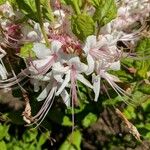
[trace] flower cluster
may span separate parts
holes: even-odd
[[[34,92],[39,92],[41,88],[43,90],[36,99],[39,101],[45,100],[39,112],[32,119],[36,120],[36,122],[40,122],[44,119],[50,108],[56,96],[60,96],[67,107],[78,105],[78,98],[77,93],[78,81],[94,91],[95,97],[93,97],[93,101],[98,101],[101,85],[102,78],[106,80],[115,91],[121,96],[127,95],[125,91],[118,86],[115,82],[120,82],[119,78],[109,73],[110,70],[116,71],[121,69],[120,60],[125,56],[127,56],[123,49],[118,46],[118,42],[121,42],[126,45],[130,43],[134,44],[139,39],[141,31],[145,28],[146,22],[144,22],[145,18],[149,17],[150,9],[150,0],[122,0],[114,2],[117,8],[117,12],[116,17],[111,19],[109,22],[104,24],[97,33],[95,32],[86,36],[85,40],[81,40],[78,36],[80,33],[75,37],[71,31],[70,18],[69,18],[73,10],[67,10],[61,6],[61,2],[54,3],[51,20],[51,22],[39,20],[39,24],[34,20],[28,19],[26,23],[18,24],[16,20],[26,16],[17,10],[15,12],[8,2],[0,6],[0,10],[2,14],[1,21],[1,29],[3,37],[2,41],[7,47],[12,48],[15,55],[21,56],[22,47],[28,43],[32,43],[32,47],[28,48],[28,56],[23,58],[26,64],[26,69],[22,70],[17,76],[12,69],[13,77],[8,79],[8,73],[5,65],[2,61],[9,55],[2,44],[0,50],[1,53],[0,58],[0,88],[6,88],[19,83],[21,81],[26,77],[29,77],[31,83],[34,87]],[[97,7],[89,3],[88,5],[87,3],[85,9],[91,16]],[[140,28],[134,28],[133,24],[140,23]],[[79,9],[74,9],[78,16],[80,14]],[[88,76],[91,76],[92,80],[88,81]],[[95,27],[99,28],[99,24]],[[75,23],[76,27],[79,24]],[[32,52],[35,56],[31,55]]]

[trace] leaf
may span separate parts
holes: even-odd
[[[139,91],[143,92],[145,94],[150,94],[150,85],[148,84],[143,84],[145,83],[142,84],[138,87]]]
[[[150,48],[150,38],[144,38],[139,41],[138,42],[137,46],[135,50],[138,52],[142,52],[141,51],[145,52],[149,52]]]
[[[41,0],[40,3],[41,1],[42,8],[42,12],[44,17],[50,21],[53,21],[54,17],[53,19],[53,13],[51,8],[50,5],[47,4],[50,3],[50,0]]]
[[[117,17],[117,9],[116,5],[115,0],[99,0],[99,2],[95,0],[93,2],[95,5],[96,10],[93,17],[94,21],[98,21],[98,23],[102,26],[103,26],[108,23],[112,20]]]
[[[36,129],[31,129],[33,130],[26,130],[24,134],[23,133],[23,138],[24,142],[31,142],[35,140],[37,136],[38,133]]]
[[[63,143],[59,149],[60,150],[81,150],[80,146],[81,142],[82,136],[80,132],[81,131],[75,130],[77,131],[72,132],[67,138],[64,143]]]
[[[36,56],[34,52],[33,50],[32,52],[33,44],[34,43],[29,43],[27,44],[26,44],[22,47],[21,48],[19,56],[23,58],[35,57]]]
[[[130,119],[129,120],[134,118],[135,120],[136,116],[136,115],[134,107],[130,106],[129,106],[124,110],[123,114],[124,112],[124,115],[128,118],[126,119]]]
[[[0,150],[7,150],[7,149],[6,145],[4,141],[0,141]]]
[[[9,126],[4,124],[5,125],[0,124],[0,140],[1,140],[8,135]]]
[[[92,113],[88,113],[82,121],[82,125],[87,128],[88,127],[97,121],[97,116],[96,115]]]
[[[150,47],[150,38],[143,38],[143,39],[139,41],[135,50],[139,56],[140,58],[141,56],[141,60],[135,62],[135,66],[137,69],[137,75],[141,78],[145,78],[143,79],[147,78],[147,72],[149,71],[150,67],[150,63],[148,59],[145,59],[149,53]]]
[[[71,120],[70,120],[68,116],[64,116],[63,119],[62,125],[65,126],[73,126],[73,124]]]
[[[86,38],[87,37],[90,35],[94,34],[95,32],[95,25],[93,20],[89,15],[83,14],[79,14],[81,15],[73,16],[72,15],[71,24],[73,33],[81,40],[84,41]]]
[[[46,141],[50,136],[50,132],[48,130],[46,133],[42,133],[37,144],[38,144],[38,147],[41,147]]]
[[[38,21],[37,16],[35,2],[35,0],[16,0],[16,2],[20,10],[27,16],[32,19],[36,21]]]

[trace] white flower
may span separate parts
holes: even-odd
[[[9,18],[11,18],[15,16],[14,11],[13,13],[13,8],[12,7],[8,1],[5,2],[7,3],[0,5],[0,12],[2,12],[4,17]]]
[[[60,27],[61,26],[62,26],[64,19],[65,15],[64,11],[59,9],[60,10],[55,10],[53,13],[56,18],[54,27],[55,29]]]
[[[35,53],[38,59],[37,60],[33,60],[30,64],[30,71],[36,74],[41,74],[39,73],[43,74],[47,73],[47,72],[57,60],[59,57],[59,52],[61,48],[62,45],[61,42],[57,41],[52,41],[51,46],[51,48],[50,49],[45,46],[45,44],[39,43],[35,43],[33,49],[33,50]]]
[[[74,80],[76,80],[74,81],[78,80],[84,84],[85,85],[91,88],[93,88],[93,87],[88,80],[87,81],[81,73],[83,73],[87,70],[87,66],[84,63],[80,62],[80,61],[79,57],[73,57],[75,58],[71,58],[68,62],[66,67],[63,67],[63,65],[60,69],[58,66],[54,66],[53,70],[54,70],[60,73],[65,74],[65,78],[62,84],[58,90],[56,94],[57,95],[59,95],[67,85],[68,85],[69,81]]]

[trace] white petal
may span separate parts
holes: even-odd
[[[52,68],[53,72],[63,73],[63,74],[69,70],[69,66],[64,67],[60,62],[56,62],[58,63],[54,63]]]
[[[52,83],[49,83],[46,87],[40,94],[37,98],[37,101],[41,101],[45,99],[47,96],[49,92],[52,87]]]
[[[28,40],[34,41],[38,41],[40,39],[38,35],[35,31],[30,31],[27,35]]]
[[[0,64],[0,75],[2,79],[3,80],[7,79],[7,73],[4,67]]]
[[[105,73],[108,78],[112,81],[117,82],[122,82],[118,77],[113,75],[106,72],[107,73]]]
[[[113,70],[117,70],[115,71],[120,70],[120,61],[118,61],[113,63],[112,63],[110,67],[109,68],[109,69]]]
[[[39,69],[44,66],[51,60],[52,56],[47,57],[46,59],[36,60],[33,61],[29,69],[31,70],[29,71],[33,71],[37,72],[37,70],[35,69]]]
[[[39,74],[40,75],[33,75],[32,77],[35,79],[43,81],[49,81],[50,80],[50,76],[47,76],[47,74],[45,75],[44,76]]]
[[[41,43],[34,43],[34,45],[32,49],[35,53],[37,57],[41,59],[46,57],[50,55],[51,52],[49,48],[47,48],[45,44]]]
[[[70,107],[70,97],[67,91],[65,90],[63,90],[61,94],[61,96],[63,100],[67,107]]]
[[[86,54],[88,54],[89,50],[93,47],[94,47],[95,44],[96,46],[96,36],[92,35],[87,37],[85,45],[83,49]]]
[[[42,37],[41,30],[39,23],[35,23],[34,28],[35,32],[39,35],[38,36],[42,38],[41,35]]]
[[[99,95],[100,91],[100,77],[98,74],[97,76],[93,74],[92,78],[94,90],[95,96],[94,102],[95,100],[97,103]]]
[[[85,72],[87,70],[88,66],[81,62],[79,58],[80,57],[74,57],[70,59],[68,64],[71,65],[69,66],[75,65],[77,71],[80,72]]]
[[[83,75],[79,74],[78,73],[77,78],[78,80],[88,87],[92,89],[93,89],[93,87],[89,81],[85,78],[84,77]]]
[[[56,93],[56,96],[58,96],[64,89],[68,84],[70,80],[70,70],[69,70],[65,77],[64,81]]]
[[[56,10],[52,13],[56,16],[59,17],[65,17],[65,15],[64,11],[59,9],[60,10]]]
[[[62,83],[63,82],[62,75],[57,73],[53,73],[53,76],[56,81],[60,83]]]
[[[57,53],[60,49],[62,45],[62,43],[56,40],[54,40],[53,42],[52,40],[51,46],[51,50],[52,52],[56,52]]]
[[[94,70],[95,63],[91,55],[88,55],[87,58],[88,68],[86,72],[85,71],[86,75],[90,75]]]

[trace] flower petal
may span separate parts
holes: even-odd
[[[54,54],[56,52],[57,53],[60,49],[62,45],[62,43],[56,40],[54,40],[53,42],[52,40],[51,46],[51,50]]]
[[[110,67],[108,68],[111,70],[117,70],[115,71],[120,70],[120,61],[118,61],[113,63],[112,63]]]
[[[45,99],[47,96],[49,92],[52,87],[52,83],[49,83],[46,87],[40,94],[37,98],[37,101],[41,101]]]
[[[88,68],[86,72],[85,71],[86,75],[90,75],[94,70],[94,67],[95,63],[91,55],[88,55],[87,58]]]
[[[47,48],[45,44],[41,43],[34,43],[32,50],[35,52],[36,56],[40,59],[44,58],[50,55],[51,52],[49,48]]]
[[[70,80],[70,75],[71,71],[69,70],[65,77],[64,81],[56,93],[56,96],[60,95],[60,94],[68,84]]]
[[[79,74],[78,73],[77,78],[78,80],[88,87],[92,89],[93,89],[93,87],[89,81],[85,78],[84,77],[83,75]]]
[[[93,84],[95,96],[94,102],[95,100],[97,103],[99,95],[100,91],[100,77],[98,74],[97,77],[94,73],[92,76]]]
[[[3,80],[7,79],[7,73],[4,67],[0,64],[0,75],[2,79]]]
[[[61,96],[63,100],[67,107],[70,107],[70,98],[68,92],[65,90],[63,90],[61,94]]]
[[[83,49],[86,54],[88,54],[90,49],[95,46],[93,45],[96,45],[96,37],[97,36],[91,35],[87,37],[85,45]]]

